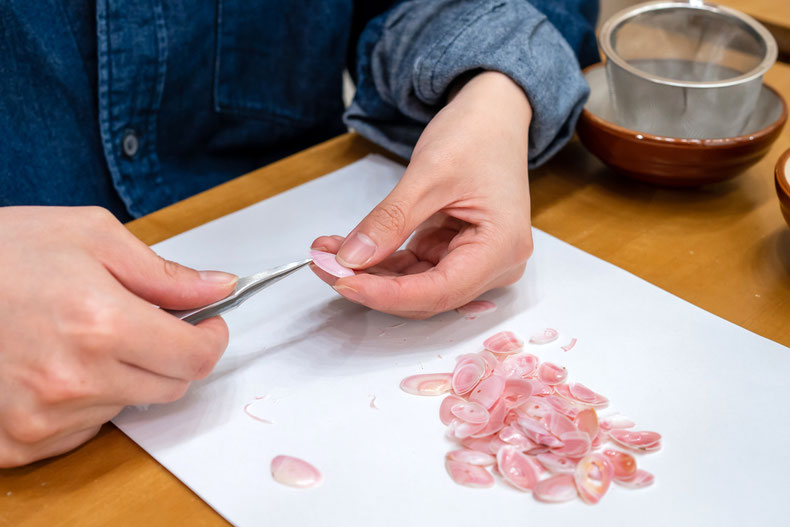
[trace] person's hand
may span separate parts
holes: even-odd
[[[380,311],[411,318],[423,318],[463,305],[488,290],[513,283],[521,277],[532,249],[528,179],[528,132],[532,110],[524,92],[504,74],[484,71],[465,83],[428,125],[419,139],[405,174],[397,186],[347,237],[323,236],[313,241],[313,248],[336,253],[338,262],[348,267],[367,270],[354,276],[337,279],[312,266],[315,272],[348,299]],[[413,236],[405,250],[396,251],[413,232]]]
[[[124,228],[107,210],[96,208],[10,207],[0,209],[0,340],[0,467],[18,466],[72,449],[94,436],[101,425],[116,415],[125,405],[170,402],[183,396],[191,380],[203,378],[210,372],[227,345],[228,331],[222,318],[210,318],[193,327],[154,306],[183,310],[212,302],[231,294],[237,277],[225,273],[196,271],[162,259]]]

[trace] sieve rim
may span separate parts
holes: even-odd
[[[763,25],[745,13],[724,6],[705,3],[694,3],[667,1],[656,1],[639,4],[622,10],[616,13],[603,24],[599,36],[599,44],[607,60],[637,77],[659,84],[684,88],[724,88],[743,84],[761,77],[771,68],[778,58],[778,46],[773,36]],[[630,19],[645,13],[670,9],[687,9],[697,11],[704,11],[735,18],[750,27],[766,45],[765,53],[760,63],[753,69],[736,77],[718,81],[682,81],[649,73],[632,66],[615,51],[611,42],[614,30]]]

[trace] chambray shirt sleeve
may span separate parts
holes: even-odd
[[[448,88],[460,75],[479,70],[501,71],[518,83],[528,96],[533,110],[529,141],[529,165],[535,167],[546,161],[570,139],[589,90],[579,67],[594,62],[597,52],[593,31],[598,9],[596,0],[413,0],[404,2],[369,22],[359,40],[357,50],[357,92],[344,117],[346,124],[371,140],[408,159],[422,130],[444,103]]]

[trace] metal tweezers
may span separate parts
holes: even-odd
[[[205,319],[219,315],[236,307],[255,294],[284,278],[292,274],[301,268],[312,262],[312,258],[273,268],[248,276],[240,278],[233,292],[226,298],[205,306],[188,310],[164,310],[190,324],[196,324]]]

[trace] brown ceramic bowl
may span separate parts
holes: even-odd
[[[709,139],[692,139],[663,137],[624,128],[616,124],[615,112],[610,100],[606,72],[602,64],[595,64],[585,69],[584,73],[591,89],[591,95],[582,112],[577,128],[578,134],[583,144],[595,155],[616,172],[644,181],[670,186],[697,186],[729,179],[739,174],[762,158],[779,135],[787,119],[787,106],[780,93],[763,83],[757,106],[746,126],[744,135],[733,137]]]
[[[790,225],[790,148],[779,159],[775,168],[775,184],[780,204],[780,208],[789,227]]]

